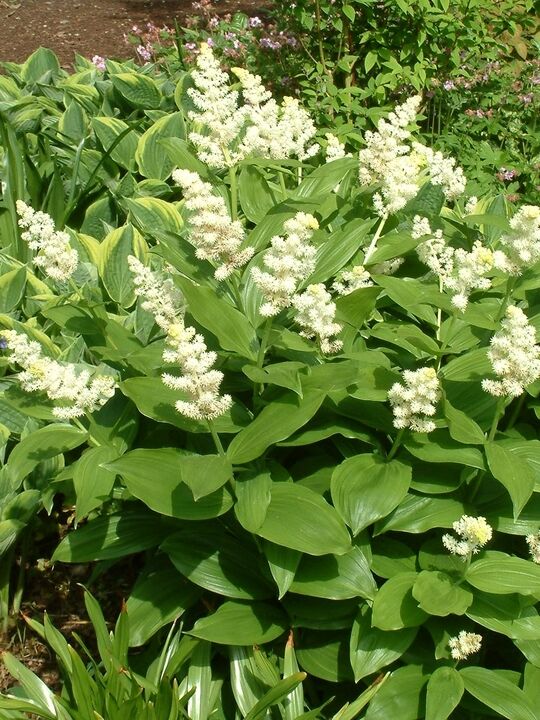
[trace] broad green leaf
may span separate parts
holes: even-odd
[[[336,298],[336,319],[337,321],[346,323],[356,329],[359,330],[372,313],[375,307],[376,301],[380,293],[380,288],[372,287],[366,287],[354,291],[346,295]]]
[[[164,153],[169,159],[173,166],[195,172],[205,180],[209,180],[208,176],[209,172],[207,166],[199,160],[191,151],[187,141],[179,137],[168,137],[160,139],[159,144],[163,147]]]
[[[130,213],[134,222],[139,228],[141,232],[154,236],[164,233],[181,233],[183,226],[183,220],[175,204],[167,202],[159,198],[149,197],[135,198],[137,199],[124,198],[123,201]]]
[[[412,589],[412,593],[420,608],[429,614],[444,617],[450,614],[459,615],[464,614],[473,601],[473,593],[455,583],[451,576],[443,572],[423,570],[416,579]]]
[[[237,538],[222,527],[210,524],[200,524],[187,527],[171,535],[161,546],[179,572],[195,584],[220,595],[227,597],[242,599],[264,599],[272,596],[273,589],[270,583],[260,570],[261,557],[247,535]],[[197,536],[197,543],[193,542],[194,532]]]
[[[180,111],[166,115],[158,120],[140,137],[135,154],[135,158],[141,175],[147,178],[156,178],[162,180],[166,179],[174,168],[176,164],[165,156],[162,143],[165,138],[183,138],[185,134],[185,125],[183,115]]]
[[[465,689],[473,696],[493,710],[509,720],[534,720],[538,717],[536,710],[522,690],[495,671],[479,667],[467,667],[460,670],[459,673],[464,683]]]
[[[279,591],[279,597],[280,599],[288,592],[295,577],[302,555],[299,551],[285,547],[266,541],[264,544],[263,549],[267,559],[270,571]]]
[[[344,267],[357,251],[374,225],[374,220],[363,220],[355,219],[333,233],[318,247],[315,262],[315,270],[306,281],[306,285],[323,282],[336,275],[339,270]]]
[[[537,642],[540,638],[540,617],[533,608],[523,608],[521,600],[518,595],[500,595],[476,591],[474,602],[465,614],[476,623],[493,631],[497,632],[517,641],[530,641]]]
[[[372,625],[382,630],[397,630],[407,627],[414,627],[422,624],[429,616],[418,605],[412,594],[412,590],[417,578],[417,572],[404,572],[396,575],[385,582],[376,594],[372,608]]]
[[[111,79],[116,90],[133,106],[146,109],[151,109],[159,107],[161,100],[161,93],[155,81],[151,78],[141,73],[130,72],[114,73]]]
[[[281,362],[265,366],[263,369],[252,365],[246,365],[242,367],[242,372],[251,380],[256,383],[265,384],[270,384],[286,388],[291,390],[302,397],[302,386],[300,376],[301,371],[305,370],[306,366],[302,363],[298,362]]]
[[[485,436],[478,424],[465,413],[452,406],[449,401],[445,399],[444,404],[444,412],[448,422],[449,432],[452,439],[460,443],[477,445],[485,443]]]
[[[431,675],[427,685],[426,708],[426,720],[447,720],[458,705],[464,692],[464,683],[462,678],[458,671],[451,667],[438,667]]]
[[[54,423],[33,432],[18,443],[11,452],[8,461],[10,476],[14,487],[18,487],[25,477],[41,462],[78,447],[87,440],[88,436],[87,432],[67,424],[59,423]]]
[[[104,153],[109,151],[119,136],[125,133],[124,137],[114,146],[110,154],[111,158],[122,167],[129,170],[133,170],[134,166],[134,156],[139,136],[135,130],[129,130],[129,125],[119,118],[107,117],[94,117],[92,120],[92,127],[103,148]]]
[[[245,215],[251,222],[256,223],[260,222],[266,214],[276,203],[276,199],[275,194],[268,184],[261,169],[253,165],[245,165],[241,170],[238,180],[238,195],[241,207]]]
[[[225,350],[229,350],[239,353],[242,357],[257,360],[258,343],[255,330],[245,316],[234,307],[224,300],[217,297],[215,291],[210,288],[195,285],[189,281],[183,280],[180,284],[188,305],[188,311],[200,325],[209,330],[218,338],[221,347]]]
[[[244,717],[255,705],[268,689],[268,685],[257,663],[253,647],[239,646],[232,646],[228,647],[228,652],[230,660],[230,678],[231,688],[236,702],[241,713]]]
[[[392,631],[384,631],[372,626],[371,619],[371,612],[365,604],[360,610],[352,626],[350,649],[350,659],[356,682],[363,678],[372,674],[389,665],[402,656],[415,639],[417,632],[417,628],[408,628]]]
[[[182,415],[175,409],[174,404],[180,395],[163,384],[161,377],[135,377],[128,378],[120,384],[121,391],[134,402],[141,414],[158,421],[170,424],[192,433],[209,433],[207,422],[193,420]],[[250,419],[246,410],[240,404],[234,404],[231,409],[214,421],[215,430],[220,433],[236,433],[248,424]]]
[[[247,530],[254,533],[258,530],[264,521],[267,508],[270,502],[271,496],[272,479],[269,472],[248,471],[239,475],[235,483],[235,493],[237,500],[234,507],[235,515],[242,526]]]
[[[332,475],[331,487],[332,499],[335,507],[355,535],[378,519],[385,517],[403,500],[408,491],[411,479],[411,467],[397,460],[386,462],[378,455],[356,455],[338,465]]]
[[[343,555],[351,549],[350,538],[346,528],[335,509],[331,506],[319,495],[306,487],[292,483],[273,483],[270,501],[263,524],[257,531],[257,535],[277,544],[316,556],[330,554]]]
[[[115,459],[118,454],[115,449],[107,446],[98,446],[86,450],[81,457],[74,465],[73,481],[76,497],[76,516],[77,520],[87,516],[89,512],[100,506],[108,499],[115,480],[115,474],[101,465]]]
[[[290,693],[289,693],[283,703],[284,713],[284,720],[296,720],[303,713],[304,707],[304,693],[302,685],[300,684]],[[296,658],[296,654],[294,648],[294,639],[292,631],[286,644],[284,653],[283,674],[284,678],[289,677],[299,672],[299,666]]]
[[[302,198],[323,197],[331,193],[342,180],[349,174],[357,173],[357,164],[354,157],[344,157],[331,163],[321,165],[304,178],[296,190],[295,197]]]
[[[301,684],[306,677],[306,673],[301,672],[297,672],[281,680],[263,696],[260,700],[245,717],[245,720],[261,720],[266,717],[268,709],[285,699]]]
[[[8,552],[14,545],[22,531],[26,527],[26,523],[15,519],[2,519],[0,522],[0,558]]]
[[[278,606],[262,602],[226,601],[212,614],[197,621],[189,634],[199,638],[220,644],[231,645],[246,645],[261,644],[273,640],[282,635],[287,626],[287,618]]]
[[[304,631],[295,643],[297,659],[301,667],[310,675],[332,682],[352,681],[353,678],[349,660],[348,638],[349,632],[326,632],[318,631]]]
[[[486,456],[491,473],[507,490],[512,500],[514,514],[514,518],[517,518],[534,492],[535,480],[533,473],[528,463],[517,454],[512,452],[503,445],[493,441],[485,444]]]
[[[201,642],[194,647],[189,659],[189,666],[187,676],[187,687],[194,692],[189,698],[187,710],[187,716],[193,720],[207,720],[210,714],[212,703],[211,696],[212,684],[211,651],[211,646],[209,642]]]
[[[126,454],[105,467],[122,476],[127,487],[132,494],[158,513],[187,520],[199,520],[216,517],[224,513],[231,507],[233,502],[231,494],[222,486],[230,476],[230,467],[226,460],[218,456],[191,456],[172,448],[138,449]],[[197,493],[199,499],[195,499],[190,486],[197,486],[198,480],[194,475],[206,472],[214,473],[214,477],[205,480]],[[211,492],[211,485],[215,483],[218,488],[215,492]],[[159,482],[156,482],[156,468],[159,468]]]
[[[28,84],[40,82],[47,82],[47,78],[51,75],[56,75],[60,69],[60,65],[57,57],[52,50],[42,47],[38,47],[27,59],[21,67],[21,79]]]
[[[56,716],[53,692],[47,687],[43,681],[20,662],[13,655],[8,652],[3,652],[2,659],[4,664],[8,671],[19,683],[24,688],[29,700],[36,703],[41,711],[49,714],[48,717],[56,718]]]
[[[423,674],[421,667],[417,666],[406,666],[398,669],[392,673],[383,686],[371,702],[364,720],[387,720],[391,718],[402,720],[416,720],[422,716],[423,688],[427,680],[427,676]]]
[[[463,445],[451,438],[446,430],[436,430],[428,434],[415,433],[409,438],[405,440],[404,445],[412,455],[426,462],[435,463],[454,463],[485,470],[485,462],[481,451],[477,448]]]
[[[302,595],[338,600],[360,597],[372,600],[375,596],[377,589],[367,561],[359,547],[353,547],[349,552],[343,555],[326,555],[322,557],[314,557],[306,555],[302,558],[289,591]]]
[[[463,503],[452,498],[434,497],[427,497],[410,493],[402,502],[387,518],[379,521],[375,527],[375,534],[381,534],[390,530],[414,533],[421,533],[433,528],[450,528],[456,520],[464,514],[465,508]]]
[[[441,368],[440,372],[446,381],[472,381],[479,382],[487,376],[492,374],[492,368],[488,358],[486,348],[479,348],[466,353],[450,361]]]
[[[121,514],[100,516],[81,527],[67,534],[58,546],[53,555],[53,561],[73,563],[80,563],[119,558],[145,550],[159,545],[171,530],[171,524],[152,513],[124,509]]]
[[[147,248],[145,241],[140,234],[130,223],[110,232],[104,239],[100,245],[100,257],[99,272],[106,290],[110,298],[126,309],[134,303],[136,298],[133,277],[128,265],[128,256],[133,255],[140,259],[144,265]]]
[[[502,594],[520,593],[525,595],[540,594],[540,567],[531,561],[516,557],[507,556],[497,552],[495,557],[487,557],[474,561],[468,569],[465,576],[468,582],[476,588],[489,593]]]
[[[377,575],[387,579],[400,572],[416,570],[416,552],[403,542],[393,539],[395,538],[384,536],[373,537],[371,545],[373,555],[372,560],[372,571]]]
[[[10,313],[17,308],[25,293],[27,274],[27,269],[23,266],[0,275],[0,307],[4,313]]]
[[[159,557],[152,561],[149,569],[137,579],[126,605],[129,619],[129,634],[131,646],[139,646],[145,643],[164,625],[179,617],[198,600],[201,591],[182,577],[165,557]]]
[[[227,450],[227,455],[233,464],[242,464],[260,457],[270,445],[287,439],[297,430],[308,422],[315,414],[321,405],[325,395],[321,391],[312,391],[305,393],[303,398],[298,398],[294,393],[284,393],[276,398],[243,430],[234,438]]]

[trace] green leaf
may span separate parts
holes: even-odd
[[[190,151],[188,143],[183,139],[178,137],[162,138],[159,142],[173,166],[195,172],[207,181],[209,172],[207,166],[204,164]]]
[[[122,476],[130,492],[152,509],[161,514],[188,520],[199,520],[216,517],[226,512],[233,504],[232,495],[222,486],[231,476],[230,466],[226,460],[218,456],[191,456],[172,448],[160,449],[137,449],[126,454],[105,467]],[[212,472],[216,476],[205,480],[202,487],[198,489],[197,495],[199,499],[195,499],[190,487],[198,484],[197,474],[201,472]],[[156,468],[159,468],[159,484],[154,481]],[[211,493],[211,485],[215,482],[219,489]]]
[[[308,488],[294,483],[273,483],[270,501],[263,524],[257,531],[257,535],[277,544],[316,556],[328,554],[342,555],[348,552],[351,547],[349,535],[345,526],[334,508],[329,505],[321,496]]]
[[[41,462],[78,447],[88,439],[88,433],[70,425],[61,423],[54,423],[33,432],[18,443],[13,449],[9,457],[8,464],[11,479],[15,488],[19,486],[27,475]]]
[[[144,644],[164,625],[179,617],[198,600],[201,592],[198,588],[185,580],[174,568],[167,558],[159,557],[151,562],[150,569],[137,579],[126,605],[129,619],[129,637],[131,646],[139,646]]]
[[[123,168],[130,170],[134,170],[134,155],[136,150],[139,137],[135,130],[130,130],[130,126],[120,118],[106,117],[92,117],[92,128],[102,146],[104,151],[108,152],[110,147],[114,147],[110,152],[110,157]],[[124,135],[119,142],[115,142],[123,133]]]
[[[46,717],[57,718],[55,708],[53,692],[45,685],[45,683],[8,652],[4,652],[2,656],[3,663],[10,674],[15,678],[25,691],[28,696],[28,699],[37,704],[40,710],[46,713]]]
[[[308,674],[332,682],[341,682],[353,679],[348,654],[348,632],[326,632],[318,631],[304,631],[296,643],[297,658],[300,665]]]
[[[245,215],[250,221],[256,224],[261,221],[266,214],[276,203],[276,198],[274,193],[268,184],[261,169],[253,165],[245,165],[241,170],[238,181],[238,193],[240,204]]]
[[[431,675],[427,685],[426,708],[426,713],[425,720],[447,720],[458,705],[464,692],[464,683],[462,678],[458,671],[451,667],[438,667]]]
[[[251,365],[246,365],[242,367],[242,372],[251,380],[256,383],[266,384],[270,384],[286,388],[291,390],[301,397],[302,395],[302,388],[300,375],[300,371],[305,370],[305,364],[298,362],[279,362],[261,368]]]
[[[540,593],[540,567],[532,562],[521,558],[506,556],[502,553],[488,553],[493,556],[474,561],[468,569],[465,576],[468,582],[474,587],[486,592],[497,594],[505,594],[518,593],[526,595]]]
[[[305,393],[302,399],[292,393],[284,393],[273,400],[271,404],[267,405],[255,419],[233,439],[227,450],[227,455],[233,464],[242,464],[260,457],[270,445],[287,439],[297,430],[308,422],[316,414],[326,394],[313,390]]]
[[[99,273],[109,297],[123,307],[128,308],[134,304],[136,298],[133,277],[128,265],[128,256],[133,255],[137,257],[144,263],[147,247],[145,242],[141,235],[130,223],[110,232],[104,239],[100,245],[100,256]]]
[[[57,74],[60,69],[60,65],[58,59],[52,50],[46,48],[40,47],[29,56],[21,68],[21,79],[27,84],[40,82],[46,82],[46,76]]]
[[[480,667],[467,667],[460,670],[459,673],[464,683],[465,689],[482,703],[509,720],[536,720],[537,712],[523,691],[499,673]]]
[[[458,442],[466,444],[484,444],[485,440],[484,433],[477,423],[473,420],[465,413],[453,407],[448,400],[444,399],[444,412],[448,422],[449,432],[452,439]]]
[[[404,441],[404,445],[412,455],[426,462],[435,463],[456,463],[480,469],[485,469],[485,462],[481,451],[477,448],[464,446],[452,439],[445,430],[436,430],[428,434],[415,433]]]
[[[518,595],[498,595],[476,591],[474,601],[466,614],[470,619],[482,626],[506,636],[514,640],[537,642],[540,638],[540,617],[534,608],[529,607],[523,608],[521,600]]]
[[[177,234],[181,232],[184,224],[182,218],[175,205],[159,198],[149,197],[135,198],[137,199],[124,198],[123,201],[130,213],[134,222],[143,233],[147,233],[153,236],[169,232]]]
[[[528,463],[518,455],[497,442],[492,441],[486,444],[485,448],[486,456],[491,473],[507,490],[512,500],[514,517],[517,518],[532,495],[535,487],[535,479],[532,471]]]
[[[161,94],[157,85],[151,78],[139,72],[114,73],[111,77],[112,82],[116,90],[132,105],[139,108],[149,109],[158,108],[161,101]]]
[[[234,307],[224,300],[217,297],[214,289],[195,285],[189,281],[183,280],[180,285],[188,304],[188,311],[200,325],[209,330],[218,338],[221,348],[239,353],[242,357],[257,360],[258,343],[255,330],[245,316]]]
[[[271,499],[272,478],[269,472],[248,471],[247,473],[243,473],[236,479],[235,488],[235,493],[237,501],[234,507],[234,511],[238,520],[243,527],[250,532],[256,533],[264,521],[267,509]]]
[[[423,570],[416,579],[412,591],[413,596],[421,609],[431,615],[444,617],[450,614],[463,615],[473,601],[473,593],[463,587],[457,585],[449,575],[443,572]]]
[[[124,509],[121,514],[101,516],[91,521],[87,524],[69,533],[58,546],[53,555],[52,561],[79,563],[118,558],[145,550],[159,545],[170,532],[171,525],[152,513]]]
[[[192,433],[209,433],[207,422],[193,420],[182,415],[175,409],[174,403],[178,396],[162,382],[161,377],[136,377],[127,379],[119,385],[122,393],[133,401],[142,415],[158,421],[167,423]],[[246,410],[240,404],[234,404],[231,409],[214,421],[215,430],[220,433],[236,433],[249,423],[250,418]]]
[[[374,599],[377,588],[366,559],[359,547],[353,547],[349,552],[343,555],[329,555],[321,557],[303,556],[289,590],[297,594],[336,600],[340,600],[357,597]]]
[[[299,551],[277,545],[273,543],[266,541],[263,548],[273,578],[279,590],[279,600],[288,592],[293,581],[301,559],[302,555]]]
[[[487,356],[487,348],[479,348],[463,354],[449,362],[441,368],[440,372],[444,379],[455,382],[464,381],[472,381],[479,382],[487,376],[492,374],[492,369],[491,364]]]
[[[402,502],[387,518],[378,522],[375,528],[375,534],[381,534],[390,530],[414,533],[421,533],[433,528],[451,528],[455,520],[465,513],[465,507],[463,503],[452,498],[434,497],[428,497],[410,493]]]
[[[423,674],[421,667],[415,666],[408,666],[400,668],[392,673],[370,704],[364,720],[387,720],[391,718],[402,720],[416,720],[422,716],[422,690],[428,678]]]
[[[403,500],[408,491],[412,475],[410,466],[398,461],[385,462],[380,456],[365,454],[349,458],[336,467],[332,475],[331,486],[332,500],[337,510],[355,535],[378,519],[385,517]]]
[[[227,597],[242,599],[264,599],[272,596],[273,589],[268,581],[260,572],[259,565],[261,558],[249,536],[245,536],[240,539],[228,532],[222,527],[209,524],[202,524],[187,527],[171,535],[161,546],[168,555],[178,571],[195,584],[217,594]],[[197,533],[197,542],[193,543],[194,533]]]
[[[135,158],[141,175],[147,178],[153,178],[164,180],[168,177],[176,165],[171,159],[164,156],[162,141],[166,138],[185,138],[185,124],[182,112],[170,113],[159,119],[140,137],[135,154]]]
[[[372,626],[371,619],[371,612],[365,604],[360,609],[352,627],[350,647],[350,659],[356,682],[365,677],[372,674],[389,665],[402,656],[412,643],[417,633],[417,628],[409,628],[392,631],[384,631]]]
[[[115,449],[107,446],[98,446],[86,450],[78,461],[72,466],[74,469],[73,480],[76,497],[76,516],[77,520],[87,516],[91,511],[100,506],[108,499],[115,480],[115,474],[101,465],[115,459],[118,453]]]
[[[284,613],[276,606],[269,603],[255,602],[227,601],[222,604],[215,613],[197,621],[189,634],[199,638],[220,644],[231,645],[245,645],[262,644],[278,638],[287,629],[287,619]]]
[[[2,308],[2,312],[10,313],[17,308],[24,295],[26,286],[27,270],[24,266],[0,275],[0,308]]]
[[[315,269],[306,281],[305,285],[324,282],[338,273],[356,253],[376,221],[355,219],[347,223],[344,227],[331,234],[317,249],[315,261]]]
[[[407,627],[414,627],[423,623],[428,616],[418,605],[413,596],[412,590],[417,578],[417,572],[404,572],[395,575],[384,583],[375,596],[372,609],[373,614],[372,619],[373,626],[383,630],[397,630]]]
[[[336,320],[342,322],[346,323],[356,329],[360,329],[366,320],[371,314],[375,307],[376,301],[381,292],[380,288],[374,287],[366,287],[354,291],[346,295],[336,298]]]
[[[283,700],[299,686],[306,677],[306,673],[302,672],[297,672],[279,681],[274,687],[269,690],[244,718],[244,720],[261,720],[266,717],[268,708],[272,707]]]

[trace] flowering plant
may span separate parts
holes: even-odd
[[[2,521],[13,547],[22,492],[43,493],[45,512],[58,493],[74,505],[77,526],[55,549],[55,562],[111,561],[144,551],[144,568],[127,603],[138,607],[138,621],[128,633],[132,647],[147,644],[152,659],[170,621],[180,617],[198,649],[190,662],[187,685],[198,688],[187,708],[193,720],[205,720],[233,696],[243,716],[256,717],[273,680],[303,671],[319,682],[296,684],[281,708],[287,720],[315,711],[324,717],[353,718],[369,701],[365,720],[385,720],[391,707],[404,718],[478,717],[493,712],[504,717],[534,719],[540,630],[537,599],[540,592],[537,415],[540,374],[538,337],[540,208],[530,204],[511,211],[501,196],[469,197],[465,174],[455,161],[419,142],[414,125],[423,98],[409,97],[365,135],[361,155],[347,156],[337,141],[319,148],[316,124],[295,98],[271,98],[259,77],[244,69],[225,73],[205,46],[193,71],[174,85],[165,77],[108,61],[106,74],[87,63],[69,83],[54,66],[45,71],[67,94],[40,96],[45,81],[34,84],[42,115],[21,118],[17,83],[0,82],[14,96],[2,106],[2,134],[3,229],[3,388],[0,406],[4,443]],[[43,146],[34,131],[43,114],[43,132],[56,132],[53,158],[41,164]],[[13,76],[26,78],[49,61],[41,53]],[[39,191],[33,166],[57,189]],[[17,141],[28,155],[22,167],[10,149]],[[72,156],[64,146],[70,130],[80,148]],[[57,182],[46,174],[66,157],[79,163],[59,165]],[[129,123],[113,114],[129,107]]]

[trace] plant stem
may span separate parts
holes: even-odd
[[[507,430],[511,429],[515,424],[523,407],[526,398],[526,394],[522,392],[522,394],[519,398],[515,404],[509,419],[506,429]]]
[[[285,200],[287,197],[287,191],[285,183],[284,176],[282,172],[278,172],[279,180],[280,185],[283,197]]]
[[[364,258],[364,264],[368,263],[369,259],[374,252],[376,248],[377,243],[383,229],[385,223],[389,215],[384,214],[381,219],[376,231],[366,252]]]
[[[387,455],[386,460],[388,463],[394,457],[401,444],[401,442],[405,431],[403,428],[399,430],[390,450]]]
[[[231,218],[233,222],[236,221],[238,214],[238,193],[236,173],[236,167],[229,167],[229,176],[231,196]]]
[[[212,436],[214,443],[219,455],[225,457],[226,454],[218,434],[215,428],[213,420],[208,419],[207,421],[208,427]]]
[[[496,435],[498,423],[501,417],[504,410],[505,397],[503,397],[498,400],[496,407],[492,423],[487,439],[488,443],[492,441]]]
[[[270,316],[266,321],[264,328],[260,346],[257,359],[257,367],[262,368],[269,338],[272,326],[273,319]]]

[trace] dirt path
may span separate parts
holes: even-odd
[[[88,57],[95,55],[123,58],[132,56],[132,49],[124,42],[123,35],[134,25],[141,25],[151,21],[157,25],[172,25],[176,16],[181,26],[187,16],[193,13],[190,0],[0,0],[0,19],[2,26],[0,37],[0,61],[22,62],[28,55],[41,45],[50,48],[58,55],[63,66],[69,68],[76,51]],[[259,0],[220,0],[215,9],[219,14],[240,9],[253,14],[263,3]]]

